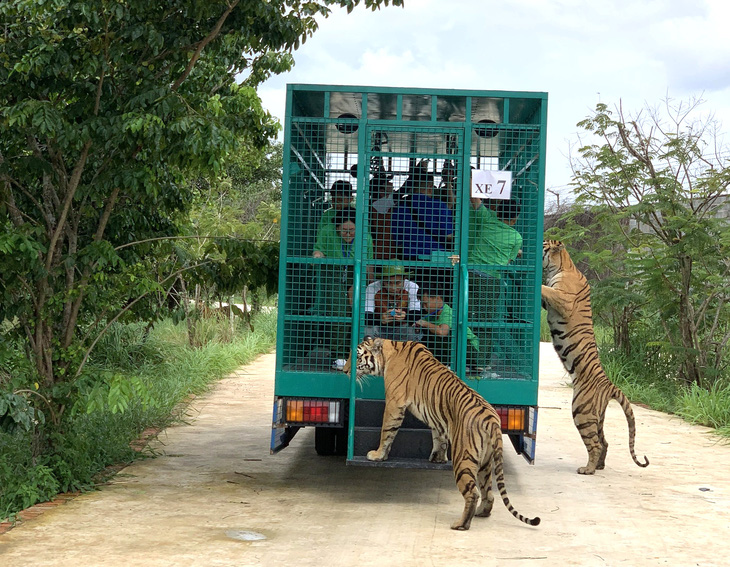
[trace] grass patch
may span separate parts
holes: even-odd
[[[545,309],[541,309],[540,336],[540,342],[551,342],[552,340],[549,327],[547,320],[547,312]]]
[[[668,413],[676,413],[678,405],[678,398],[682,388],[672,381],[659,379],[651,374],[638,372],[636,360],[628,359],[620,353],[601,348],[600,359],[608,378],[634,403],[640,403],[656,410]]]
[[[598,342],[601,362],[608,376],[624,393],[632,402],[646,405],[652,409],[677,415],[690,422],[714,428],[717,434],[724,437],[730,437],[730,385],[725,381],[720,381],[708,389],[701,388],[695,385],[687,386],[677,379],[676,360],[655,348],[648,348],[643,341],[637,340],[630,356],[616,350],[609,344],[610,332],[596,333],[602,339]]]
[[[216,323],[206,322],[208,342],[200,348],[189,347],[186,323],[176,325],[166,320],[150,331],[142,324],[115,325],[99,344],[92,360],[74,392],[75,402],[56,429],[41,421],[31,429],[0,427],[0,519],[13,518],[17,512],[34,504],[48,500],[59,492],[93,489],[96,476],[109,465],[128,462],[146,456],[133,450],[130,445],[147,428],[161,429],[185,418],[185,403],[191,395],[200,395],[209,389],[212,383],[274,347],[276,338],[276,311],[258,313],[252,320],[254,333],[241,323],[232,332],[229,320]],[[119,397],[114,394],[114,388],[120,389]]]
[[[707,390],[694,385],[688,388],[684,388],[678,400],[677,414],[693,423],[715,428],[718,433],[726,437],[730,437],[730,385],[717,383]]]

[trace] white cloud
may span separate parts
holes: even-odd
[[[551,188],[567,186],[571,178],[567,157],[569,143],[577,141],[577,122],[587,117],[599,99],[610,104],[622,102],[625,109],[638,110],[646,104],[658,104],[668,95],[678,99],[701,94],[707,101],[705,107],[730,127],[730,34],[726,31],[730,16],[730,4],[723,0],[647,0],[605,0],[597,3],[584,0],[513,0],[506,2],[482,0],[407,0],[405,9],[386,7],[373,13],[359,6],[349,16],[345,10],[335,10],[310,40],[294,55],[297,63],[290,74],[270,79],[259,91],[266,108],[283,119],[285,83],[310,83],[499,90],[545,91],[549,93],[547,184]]]

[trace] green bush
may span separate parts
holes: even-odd
[[[191,348],[188,344],[186,325],[165,321],[150,330],[141,324],[114,325],[112,333],[99,342],[99,347],[71,399],[73,403],[58,422],[35,420],[27,427],[0,425],[0,519],[13,516],[19,511],[36,503],[48,500],[60,491],[85,490],[93,487],[98,474],[111,464],[130,462],[143,456],[129,447],[147,427],[161,429],[184,417],[184,403],[190,396],[204,393],[213,382],[272,348],[276,337],[276,311],[258,313],[253,317],[254,333],[242,324],[238,325],[231,343],[217,339],[231,334],[229,321],[220,322],[218,332],[211,333],[210,341],[201,348]],[[0,384],[0,397],[12,395],[4,384]],[[43,404],[34,405],[36,412],[44,411]],[[34,404],[34,399],[22,398]]]
[[[655,345],[650,332],[636,333],[632,341],[632,347],[629,354],[614,347],[610,331],[598,325],[596,332],[601,362],[608,376],[627,396],[633,403],[641,403],[655,410],[676,414],[690,422],[715,428],[719,435],[730,437],[730,386],[726,380],[718,381],[708,389],[702,388],[694,384],[688,385],[679,379],[677,369],[679,361],[669,353]]]
[[[708,391],[695,385],[684,389],[679,397],[677,413],[689,422],[716,428],[720,434],[730,437],[730,385],[715,383]]]
[[[18,429],[10,433],[0,431],[0,519],[8,517],[12,519],[17,512],[38,502],[49,500],[57,494],[60,486],[51,469],[43,464],[36,463],[32,453],[33,440],[32,433]]]

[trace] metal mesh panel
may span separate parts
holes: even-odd
[[[538,189],[539,126],[490,124],[473,126],[471,165],[475,169],[509,170],[513,174],[510,200],[471,199],[469,210],[469,324],[479,338],[480,350],[477,369],[470,369],[472,374],[492,379],[529,379],[535,352],[534,335],[534,313],[537,239],[543,238],[535,229],[540,201]]]
[[[461,240],[461,195],[456,186],[456,175],[464,163],[459,150],[463,145],[463,130],[445,127],[421,126],[416,129],[408,126],[392,126],[379,124],[368,128],[368,137],[371,143],[367,155],[371,173],[366,195],[365,221],[370,230],[374,245],[373,258],[366,261],[371,282],[361,290],[361,302],[363,313],[360,336],[370,335],[399,340],[422,341],[445,365],[453,366],[456,360],[455,319],[453,308],[458,296],[458,251]]]
[[[338,370],[353,345],[367,334],[423,342],[443,362],[465,377],[488,381],[536,381],[536,280],[540,275],[537,255],[541,241],[541,152],[544,137],[540,101],[481,96],[395,92],[300,92],[294,89],[286,132],[280,321],[277,371],[287,379],[277,381],[277,394],[284,394],[285,384],[304,384],[299,376],[312,375],[311,384],[329,384],[320,394],[338,396],[347,388],[348,380]],[[469,197],[470,169],[510,170],[513,176],[512,201],[474,201]],[[344,387],[338,391],[324,391],[341,383]]]

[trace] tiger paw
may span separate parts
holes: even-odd
[[[469,524],[464,524],[459,521],[454,523],[450,526],[452,530],[464,531],[468,530],[470,526]]]
[[[586,475],[591,475],[595,474],[595,468],[581,467],[577,469],[577,473],[579,474]]]
[[[443,452],[438,451],[440,452],[432,452],[429,458],[429,461],[433,463],[446,463],[447,461],[446,454]]]
[[[366,456],[367,459],[371,461],[383,461],[384,459],[377,450],[372,450],[374,451],[369,451]]]

